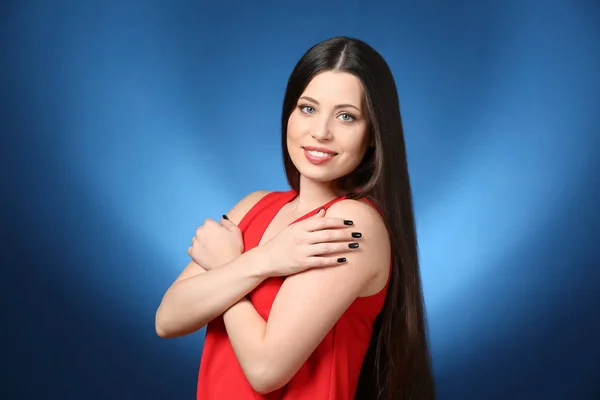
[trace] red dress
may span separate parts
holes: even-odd
[[[208,324],[198,377],[197,400],[352,400],[354,396],[362,363],[370,341],[373,323],[383,306],[389,281],[385,288],[375,295],[357,298],[346,311],[291,380],[280,389],[265,395],[255,392],[247,380],[235,355],[227,334],[222,317],[217,317]],[[239,224],[243,237],[246,252],[258,245],[266,228],[281,208],[297,196],[294,190],[285,192],[272,192],[263,197],[246,215]],[[267,321],[276,295],[285,278],[268,278],[250,294],[250,298],[258,313]],[[294,221],[298,222],[315,214],[320,207]],[[325,204],[325,209],[346,197],[342,197]]]

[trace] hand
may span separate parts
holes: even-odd
[[[243,253],[244,247],[242,235],[240,229],[233,223],[227,219],[223,218],[220,223],[208,218],[203,225],[196,230],[196,234],[192,240],[192,245],[188,250],[188,255],[198,264],[206,270],[212,269],[224,265]]]
[[[347,261],[343,253],[359,248],[356,239],[362,235],[351,231],[352,222],[338,218],[325,218],[325,210],[321,209],[316,215],[287,227],[273,238],[260,246],[266,255],[267,267],[269,276],[288,276],[315,267],[327,267],[342,264]]]

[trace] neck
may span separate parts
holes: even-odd
[[[325,183],[308,179],[303,176],[300,176],[300,189],[297,196],[292,203],[294,210],[300,212],[308,212],[342,195],[335,187],[333,183],[329,182]]]

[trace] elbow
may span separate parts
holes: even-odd
[[[160,306],[157,311],[155,317],[155,330],[157,335],[161,338],[178,338],[195,332],[205,326],[207,322],[201,321],[196,321],[190,322],[190,318],[179,313],[173,312],[169,309],[166,309]]]
[[[256,377],[248,379],[253,390],[262,395],[265,395],[283,387],[285,383],[280,384],[275,380],[264,377]]]
[[[282,375],[282,369],[274,363],[269,363],[269,364],[258,366],[245,374],[254,391],[264,395],[279,389],[289,382],[291,378],[287,378]]]
[[[156,330],[156,332],[159,337],[162,338],[166,339],[167,338],[171,338],[172,336],[167,333],[167,332],[163,330],[159,327],[157,325]]]
[[[161,326],[157,324],[156,325],[155,327],[156,333],[160,338],[165,338],[163,339],[175,337],[173,335],[169,334],[170,333]]]
[[[174,338],[180,336],[172,328],[164,314],[164,310],[159,307],[156,313],[155,318],[155,330],[157,335],[161,338]]]
[[[156,313],[155,318],[155,330],[157,335],[161,338],[169,338],[170,336],[163,317],[162,316],[160,308],[159,308]]]

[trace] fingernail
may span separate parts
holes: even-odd
[[[341,263],[346,262],[346,258],[338,258],[337,261],[339,263]]]
[[[353,232],[352,235],[353,238],[361,238],[362,236],[362,234],[358,232]]]
[[[347,246],[349,246],[349,248],[357,248],[359,247],[359,243],[351,243]]]
[[[325,207],[323,207],[319,209],[317,213],[318,213],[325,210]]]
[[[344,224],[347,225],[353,225],[353,221],[349,220],[344,220]]]
[[[228,220],[230,219],[227,217],[228,216],[224,214],[222,217],[223,219]]]

